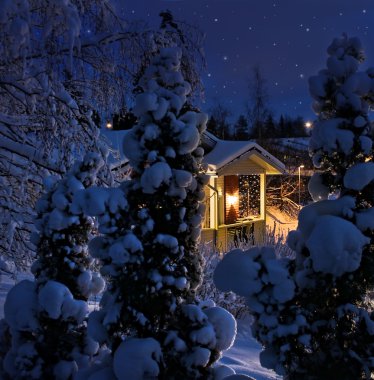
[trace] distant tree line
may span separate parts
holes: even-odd
[[[210,118],[207,125],[207,129],[217,137],[226,140],[242,140],[255,139],[260,141],[271,138],[294,137],[304,137],[308,136],[308,132],[305,126],[305,121],[301,116],[293,117],[286,115],[282,115],[276,120],[270,106],[269,97],[266,84],[266,80],[263,75],[259,66],[257,65],[252,68],[252,75],[248,83],[248,98],[245,105],[245,114],[239,115],[235,122],[229,122],[229,118],[233,116],[231,110],[220,101],[216,101],[216,103],[209,111]]]
[[[306,137],[310,134],[305,126],[305,120],[300,116],[294,117],[286,115],[281,115],[277,121],[270,113],[264,121],[257,121],[254,125],[250,123],[248,119],[245,115],[241,114],[234,123],[230,123],[228,120],[231,111],[220,104],[212,109],[213,113],[212,113],[207,125],[207,130],[219,138],[229,140],[267,139],[272,138],[299,137]]]
[[[250,140],[248,139],[265,140],[271,138],[294,137],[305,137],[309,135],[309,132],[305,126],[305,120],[300,116],[293,117],[288,115],[282,115],[276,120],[270,106],[268,92],[266,86],[266,80],[263,75],[259,66],[254,66],[252,70],[252,76],[248,84],[248,97],[245,107],[245,112],[239,115],[236,120],[232,118],[233,114],[232,110],[219,100],[216,100],[214,105],[207,112],[210,118],[207,124],[207,130],[212,133],[217,137],[224,140]],[[114,130],[123,130],[130,129],[135,125],[137,120],[131,109],[124,105],[124,106],[113,114],[109,123]],[[176,33],[178,25],[174,22],[170,13],[166,12],[161,14],[163,20],[162,24],[162,28],[169,26],[170,31]],[[191,73],[187,70],[184,71],[191,83],[194,83],[195,97],[199,91],[201,83],[198,80],[197,68],[195,68]],[[182,44],[187,52],[189,47]],[[135,85],[135,92],[139,86]],[[184,42],[182,38],[180,42]]]

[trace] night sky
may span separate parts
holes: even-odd
[[[160,10],[170,9],[176,18],[197,26],[206,34],[205,49],[207,69],[203,76],[205,88],[206,103],[202,108],[207,110],[218,100],[233,110],[233,119],[245,110],[244,104],[248,96],[248,83],[254,65],[259,65],[266,80],[270,106],[277,118],[281,113],[296,116],[303,116],[306,120],[315,118],[311,108],[311,99],[308,92],[308,77],[315,74],[326,65],[326,49],[334,37],[338,36],[345,32],[350,36],[356,36],[360,38],[365,48],[367,60],[363,67],[374,66],[374,0],[198,0],[117,0],[118,5],[124,10],[127,19],[146,19],[151,26],[157,27],[160,21],[158,14]]]

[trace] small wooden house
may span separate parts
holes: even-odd
[[[203,136],[203,145],[206,153],[204,161],[208,168],[209,182],[205,190],[206,195],[205,200],[206,207],[201,239],[203,243],[213,245],[223,252],[239,240],[250,240],[259,243],[264,239],[266,228],[266,204],[265,200],[266,190],[266,175],[284,174],[285,170],[285,165],[256,143],[249,141],[231,141],[221,140],[206,131]]]
[[[251,239],[256,242],[261,242],[265,234],[266,226],[266,204],[265,200],[266,188],[266,175],[283,174],[286,166],[256,143],[249,141],[232,141],[220,140],[207,131],[202,134],[202,142],[206,154],[204,160],[208,168],[209,182],[205,189],[206,196],[205,201],[206,206],[201,239],[203,243],[213,245],[222,251],[226,250],[238,239]],[[119,154],[109,157],[113,174],[122,181],[129,172],[128,160],[122,149],[122,141],[128,131],[103,131],[103,135],[111,142],[112,147]]]

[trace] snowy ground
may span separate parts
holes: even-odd
[[[0,277],[0,319],[3,318],[4,314],[4,304],[6,296],[6,295],[11,288],[18,282],[26,278],[32,278],[32,275],[28,274],[23,274],[18,276],[17,279],[12,279],[9,275],[3,274],[1,274]]]
[[[262,367],[259,362],[259,355],[261,348],[257,341],[252,336],[250,329],[250,320],[248,319],[238,321],[238,331],[235,343],[233,347],[225,353],[224,357],[221,359],[221,363],[229,366],[234,369],[236,373],[251,376],[257,380],[281,379],[281,377],[275,375],[275,373]]]
[[[250,319],[238,321],[238,334],[234,346],[224,354],[226,355],[221,360],[222,363],[231,367],[238,373],[248,375],[253,377],[257,380],[269,380],[278,379],[273,372],[262,368],[259,362],[259,357],[260,347],[256,341],[253,338],[250,331]],[[0,280],[0,318],[3,318],[4,314],[3,310],[6,294],[15,283],[16,282],[7,275],[3,275]],[[31,276],[23,275],[18,277],[18,281]]]

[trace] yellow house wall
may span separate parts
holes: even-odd
[[[201,243],[205,245],[206,247],[211,249],[216,246],[216,231],[215,229],[207,228],[208,229],[203,229],[201,233]]]
[[[206,208],[205,207],[204,219],[202,224],[204,229],[206,228],[210,228],[211,215],[210,210],[209,204],[210,202],[210,188],[207,186],[205,186],[204,189],[205,197],[204,201]]]

